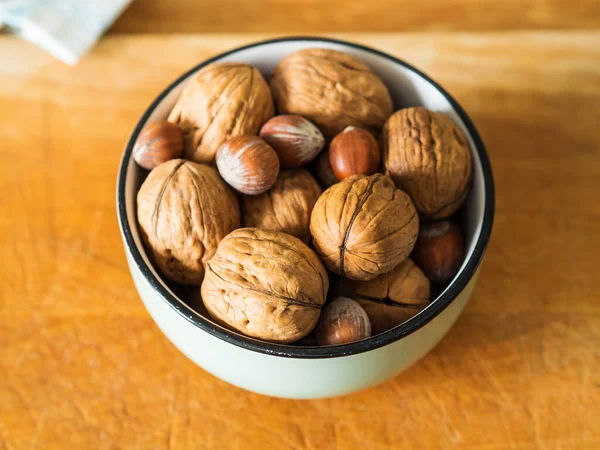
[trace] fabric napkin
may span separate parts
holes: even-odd
[[[0,0],[0,25],[5,24],[10,31],[32,42],[68,64],[74,65],[86,51],[90,49],[100,36],[120,14],[132,0]]]

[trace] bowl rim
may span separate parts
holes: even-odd
[[[446,90],[424,73],[402,60],[379,50],[360,44],[332,38],[308,36],[291,36],[264,40],[235,48],[214,56],[193,67],[180,76],[158,95],[146,110],[136,125],[128,141],[122,156],[117,179],[117,210],[119,224],[125,245],[138,269],[154,290],[166,302],[180,315],[197,327],[215,337],[238,347],[267,355],[300,359],[318,359],[348,356],[374,350],[399,340],[413,333],[431,321],[450,305],[470,281],[480,264],[491,235],[494,216],[495,202],[494,184],[491,165],[482,140],[473,123],[462,107]],[[296,346],[266,342],[230,331],[215,324],[187,306],[184,302],[166,289],[145,262],[135,242],[127,217],[125,187],[129,163],[134,145],[143,126],[151,114],[168,93],[191,75],[203,67],[226,56],[248,49],[283,42],[303,42],[303,41],[339,44],[361,50],[386,59],[411,71],[429,83],[441,93],[451,105],[463,122],[471,136],[480,159],[484,181],[485,195],[482,228],[471,257],[458,276],[442,294],[435,299],[431,306],[397,327],[364,340],[347,344],[321,347],[315,346]]]

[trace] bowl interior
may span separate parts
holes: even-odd
[[[481,249],[486,202],[486,176],[489,177],[487,187],[489,192],[491,184],[491,173],[484,174],[482,156],[487,161],[487,157],[475,131],[462,120],[467,116],[450,97],[422,74],[411,67],[382,53],[353,44],[330,40],[297,38],[280,40],[262,43],[232,51],[208,61],[233,61],[251,64],[259,69],[266,78],[281,59],[291,52],[310,47],[328,48],[346,52],[360,59],[372,68],[383,80],[388,87],[394,102],[395,110],[411,106],[421,106],[448,115],[467,137],[473,158],[473,178],[472,189],[461,211],[466,245],[466,257],[461,268],[455,277],[436,297],[431,304],[408,322],[416,321],[430,309],[435,308],[437,303],[455,284],[458,278],[471,278],[482,254],[474,255],[476,248],[481,254],[489,236],[488,229]],[[146,175],[145,171],[139,168],[132,158],[131,149],[140,131],[146,124],[167,118],[186,82],[206,64],[201,64],[168,88],[152,105],[132,135],[122,162],[119,190],[124,189],[124,218],[121,210],[121,226],[124,227],[123,220],[127,222],[131,238],[144,263],[163,288],[180,302],[186,317],[198,315],[196,311],[189,307],[163,280],[154,268],[143,247],[136,220],[136,194]],[[240,335],[244,339],[254,341],[260,345],[274,346]],[[469,274],[464,272],[470,261]],[[233,333],[220,327],[224,333]],[[491,193],[487,192],[488,202]]]

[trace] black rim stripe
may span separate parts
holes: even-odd
[[[153,101],[136,126],[128,142],[120,164],[117,188],[117,209],[120,227],[128,250],[141,273],[159,295],[184,318],[211,335],[234,345],[257,352],[275,356],[312,359],[347,356],[373,350],[398,340],[414,332],[429,322],[443,311],[463,290],[474,274],[481,262],[491,234],[494,215],[495,193],[491,165],[483,143],[469,116],[452,96],[432,79],[406,62],[383,52],[358,44],[336,39],[300,36],[267,40],[244,46],[225,52],[211,58],[189,70],[170,85]],[[439,91],[452,106],[465,125],[471,136],[480,159],[484,178],[485,196],[484,214],[481,232],[471,257],[457,279],[426,309],[400,326],[365,340],[349,344],[326,347],[307,347],[273,344],[246,337],[219,327],[192,310],[181,300],[171,294],[161,283],[146,264],[136,244],[127,219],[125,188],[127,170],[134,144],[143,126],[151,114],[170,91],[191,75],[203,67],[226,56],[254,47],[283,42],[304,42],[302,41],[333,43],[355,48],[384,58],[408,69],[424,79]]]

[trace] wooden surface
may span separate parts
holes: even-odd
[[[358,32],[438,31],[443,30],[473,31],[537,29],[585,29],[600,27],[600,3],[596,0],[429,0],[421,1],[405,0],[286,0],[136,0],[112,27],[113,32],[140,33],[277,32],[301,33],[336,32]]]
[[[10,37],[0,37],[0,309],[0,449],[368,449],[599,449],[600,440],[600,31],[569,31],[469,33],[345,34],[334,35],[380,48],[413,63],[442,83],[465,106],[486,142],[495,173],[498,205],[494,230],[478,284],[467,309],[440,345],[417,365],[380,386],[346,397],[317,401],[280,400],[252,394],[226,384],[193,365],[171,345],[152,322],[137,295],[127,269],[115,214],[115,180],[121,151],[132,128],[150,101],[178,74],[212,54],[266,37],[262,35],[151,35],[111,34],[74,68],[67,67],[31,45]],[[137,23],[128,12],[116,29]],[[565,3],[565,20],[572,20],[574,11]],[[582,18],[584,25],[599,18]],[[517,3],[507,1],[507,11]]]

